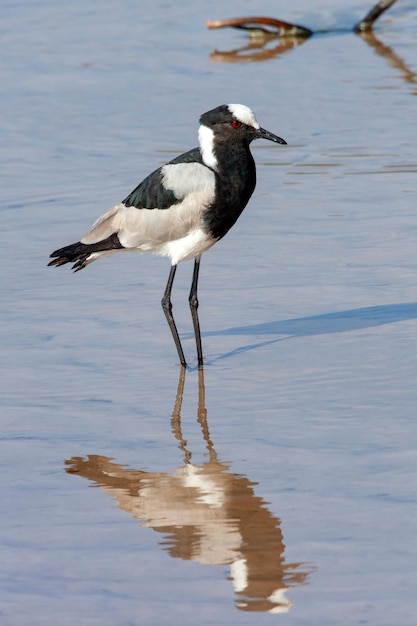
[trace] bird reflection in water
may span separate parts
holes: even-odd
[[[264,500],[253,492],[255,484],[242,475],[232,473],[229,465],[219,461],[211,440],[207,422],[203,368],[199,369],[198,419],[208,452],[208,461],[200,465],[192,464],[192,453],[187,449],[181,426],[181,409],[186,369],[181,368],[177,394],[171,422],[172,430],[184,455],[184,464],[170,473],[145,471],[129,469],[108,457],[93,455],[71,458],[66,463],[68,473],[82,476],[101,488],[115,500],[119,508],[142,521],[142,526],[151,528],[162,535],[161,545],[171,557],[194,561],[207,565],[230,565],[230,579],[234,586],[236,607],[242,611],[287,612],[292,604],[285,594],[288,588],[305,584],[313,568],[299,562],[286,564],[284,555],[285,547],[279,519],[269,511]]]

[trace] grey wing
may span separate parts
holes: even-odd
[[[194,161],[179,161],[179,156],[174,162],[168,163],[151,174],[121,203],[115,206],[97,220],[88,233],[81,239],[82,243],[89,244],[101,241],[116,233],[122,246],[126,248],[134,248],[144,251],[155,250],[163,243],[180,239],[201,226],[204,211],[214,199],[216,181],[214,172],[202,163]]]
[[[123,202],[126,206],[133,206],[137,208],[143,208],[152,209],[156,208],[161,209],[169,208],[175,203],[183,198],[175,193],[175,182],[174,188],[170,187],[166,180],[164,180],[164,171],[165,165],[154,171],[137,186],[127,197]],[[203,164],[200,149],[195,148],[173,159],[168,165],[175,164],[189,164],[198,163]]]
[[[123,204],[128,207],[132,206],[138,209],[156,209],[154,208],[164,209],[168,208],[177,201],[173,192],[163,184],[162,167],[156,170],[145,179],[123,200]]]

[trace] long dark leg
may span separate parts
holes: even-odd
[[[164,312],[173,337],[178,353],[182,367],[186,367],[186,363],[177,328],[172,314],[171,291],[177,267],[177,265],[173,265],[171,268],[166,287],[161,303]]]
[[[200,257],[196,257],[194,267],[192,283],[189,297],[189,301],[190,307],[193,323],[195,335],[197,352],[198,362],[198,366],[202,367],[203,363],[203,359],[201,337],[199,320],[198,315],[198,299],[197,294],[198,280],[200,264]]]

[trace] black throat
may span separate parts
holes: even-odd
[[[216,144],[215,151],[218,167],[216,173],[216,191],[215,198],[204,216],[204,221],[209,232],[215,239],[221,239],[235,223],[246,206],[256,186],[256,170],[254,161],[248,144],[244,143],[234,145],[229,142],[221,142]]]

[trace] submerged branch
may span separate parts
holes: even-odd
[[[221,20],[209,20],[205,23],[209,29],[232,27],[252,31],[267,36],[294,36],[307,38],[313,34],[313,31],[305,27],[268,17],[256,16],[258,17],[251,17],[233,18]],[[269,26],[276,30],[265,29],[261,26]]]
[[[355,25],[353,29],[355,33],[362,32],[368,32],[372,30],[373,23],[377,20],[379,16],[389,8],[397,0],[382,0],[376,4],[360,22]]]
[[[212,29],[230,27],[246,30],[253,36],[266,37],[298,37],[306,39],[314,34],[314,31],[306,27],[273,18],[261,16],[253,17],[242,17],[219,20],[209,20],[206,22],[207,28]],[[380,0],[366,15],[363,19],[354,26],[352,30],[356,33],[367,32],[371,31],[374,23],[385,11],[393,5],[396,0]],[[322,32],[331,32],[329,31],[319,31]]]

